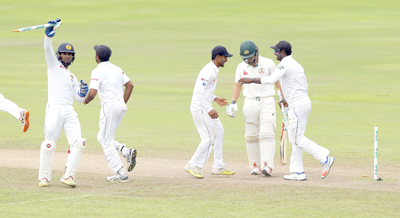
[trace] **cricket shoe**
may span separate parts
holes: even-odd
[[[184,170],[189,173],[193,176],[200,179],[202,179],[205,177],[201,174],[200,173],[198,167],[189,165],[190,164],[187,164],[184,166]]]
[[[234,175],[235,173],[235,171],[232,171],[224,167],[222,168],[213,168],[212,173],[212,174],[217,175]]]
[[[302,173],[293,173],[289,175],[285,175],[282,177],[286,180],[289,180],[304,181],[306,180],[306,176],[304,172],[300,172]]]
[[[256,167],[255,166],[251,172],[251,175],[261,175],[262,172],[261,172],[260,168]]]
[[[322,170],[321,179],[323,179],[329,174],[331,166],[332,166],[335,160],[335,158],[333,157],[327,157],[327,161],[325,163],[321,164],[322,166]]]
[[[49,185],[49,180],[48,182],[46,178],[44,178],[40,180],[39,183],[39,187],[48,187]]]
[[[134,168],[136,166],[136,162],[137,150],[135,149],[129,149],[128,155],[126,156],[128,168],[128,172],[131,172]]]
[[[122,182],[124,183],[129,182],[128,176],[127,174],[123,175],[122,175],[118,173],[116,173],[116,174],[110,177],[108,177],[105,179],[109,182]]]
[[[75,183],[73,178],[71,177],[67,178],[69,179],[64,179],[63,176],[60,181],[62,183],[71,187],[75,188],[77,184]]]
[[[19,120],[21,121],[23,132],[26,132],[28,129],[30,124],[29,121],[29,115],[30,117],[29,111],[23,110],[21,110],[20,115],[20,116]]]
[[[262,169],[262,173],[266,176],[271,176],[272,174],[272,169],[270,167],[266,166]]]

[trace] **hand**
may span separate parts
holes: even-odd
[[[237,104],[230,104],[226,107],[226,111],[229,116],[233,118],[235,118],[236,114],[237,113],[234,113],[238,111],[238,107]]]
[[[217,119],[218,117],[218,112],[217,112],[213,109],[208,113],[211,118],[213,119]]]
[[[251,78],[241,78],[238,82],[238,83],[243,84],[248,84],[253,82],[253,79]]]
[[[88,87],[87,83],[86,83],[82,80],[79,82],[81,83],[80,86],[80,92],[79,90],[78,94],[80,97],[85,97],[87,95],[88,91]]]
[[[221,107],[227,105],[228,103],[226,100],[228,99],[220,98],[217,97],[213,100],[221,106]]]
[[[59,19],[54,19],[56,20],[52,20],[48,21],[48,24],[54,24],[54,26],[47,27],[45,30],[46,35],[49,37],[53,37],[55,34],[55,29],[57,29],[61,24],[61,20]]]
[[[288,106],[289,106],[285,99],[282,99],[282,100],[278,102],[279,107],[281,108],[281,102],[283,104],[286,109]]]

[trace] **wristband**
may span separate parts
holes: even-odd
[[[232,100],[231,104],[235,104],[237,102],[234,100]]]

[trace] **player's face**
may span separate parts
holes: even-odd
[[[217,56],[221,59],[219,59],[219,63],[220,67],[224,67],[225,62],[229,61],[227,59],[227,57],[223,56],[219,56],[219,55]]]
[[[256,54],[252,57],[247,59],[247,63],[248,63],[252,66],[254,67],[255,66],[258,64],[258,60],[259,60],[258,56]]]
[[[63,52],[59,55],[61,56],[61,60],[64,61],[62,62],[67,64],[71,63],[73,56],[73,54],[68,52]]]
[[[274,53],[274,55],[276,55],[278,61],[281,61],[283,57],[282,56],[282,52],[284,51],[280,50],[276,50],[275,48]]]

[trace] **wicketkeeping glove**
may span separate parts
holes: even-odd
[[[55,34],[55,29],[57,29],[61,24],[61,20],[59,19],[54,19],[56,20],[52,20],[48,21],[48,24],[56,24],[55,26],[51,26],[46,28],[45,31],[46,35],[49,37],[53,37]]]
[[[226,111],[229,116],[233,118],[235,118],[236,114],[237,113],[234,113],[238,111],[238,107],[236,103],[234,104],[228,104],[226,108]]]
[[[88,87],[87,83],[86,83],[82,80],[79,82],[81,83],[80,86],[80,91],[78,93],[80,97],[86,97],[86,96],[88,92]]]

